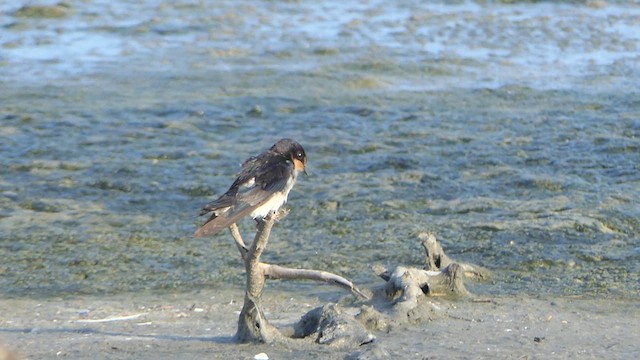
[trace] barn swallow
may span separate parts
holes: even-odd
[[[307,158],[303,147],[295,141],[290,139],[281,139],[269,149],[259,155],[249,158],[242,164],[240,172],[228,191],[217,199],[205,206],[200,212],[201,216],[211,213],[209,219],[194,233],[195,237],[201,237],[214,234],[230,226],[242,218],[248,215],[257,220],[261,220],[271,213],[277,211],[287,200],[288,195],[295,183],[299,172],[306,172]]]

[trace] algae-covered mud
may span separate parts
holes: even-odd
[[[0,4],[0,295],[6,299],[114,295],[135,298],[136,292],[150,290],[169,295],[204,289],[243,290],[243,268],[229,234],[202,239],[193,238],[199,208],[229,187],[242,161],[284,137],[296,138],[307,150],[310,176],[301,177],[289,197],[290,216],[276,225],[263,261],[325,270],[344,275],[364,287],[377,283],[370,265],[420,265],[419,245],[413,241],[417,232],[434,231],[452,257],[492,269],[494,281],[469,289],[486,296],[579,297],[628,301],[636,315],[640,296],[640,67],[640,5],[635,2],[390,2],[181,1],[173,4],[152,0],[141,2],[20,2]],[[316,291],[305,284],[285,283],[280,291]],[[242,224],[245,232],[254,229],[249,220]]]
[[[265,149],[281,136],[295,137],[308,148],[311,176],[301,179],[290,198],[291,215],[277,227],[268,253],[270,260],[343,272],[362,282],[371,281],[370,262],[419,261],[408,258],[411,235],[420,230],[434,230],[452,254],[495,269],[498,280],[484,291],[501,293],[604,294],[638,297],[640,164],[637,65],[640,9],[634,4],[418,4],[389,5],[384,3],[322,6],[281,2],[216,3],[216,7],[198,3],[90,4],[73,2],[63,6],[61,17],[48,17],[24,7],[4,5],[2,15],[1,195],[2,289],[9,296],[112,292],[162,288],[183,289],[219,286],[242,277],[228,234],[209,239],[192,239],[199,207],[228,187],[242,160]]]

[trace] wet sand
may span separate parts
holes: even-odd
[[[38,300],[28,299],[0,301],[0,341],[29,359],[72,358],[77,359],[166,359],[170,358],[209,359],[213,358],[236,359],[252,359],[256,354],[265,353],[272,359],[312,358],[341,359],[356,355],[363,351],[372,356],[421,359],[484,358],[530,359],[535,358],[588,358],[631,359],[640,357],[640,348],[638,344],[640,305],[637,301],[571,298],[559,298],[551,300],[511,297],[498,297],[486,302],[431,300],[444,310],[439,316],[428,322],[398,326],[388,333],[374,332],[377,340],[358,349],[335,349],[301,340],[291,344],[237,344],[233,342],[238,314],[242,304],[242,293],[207,290],[196,293],[174,294],[161,293],[132,296],[73,297]],[[267,316],[274,325],[285,328],[295,322],[307,311],[327,301],[282,290],[275,295],[265,294]]]

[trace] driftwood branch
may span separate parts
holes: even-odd
[[[241,235],[238,227],[236,223],[233,223],[229,228],[232,236],[239,251],[242,259],[244,260],[248,251],[248,249]]]
[[[422,233],[417,237],[425,252],[425,267],[421,268],[398,266],[391,270],[378,266],[373,269],[385,282],[382,293],[384,303],[383,308],[391,311],[386,314],[375,310],[381,303],[379,299],[362,306],[355,318],[350,311],[345,311],[337,304],[325,305],[308,312],[294,327],[293,337],[314,338],[317,343],[343,347],[356,347],[371,342],[374,338],[367,329],[389,331],[393,324],[405,322],[418,322],[430,319],[443,310],[437,304],[424,300],[429,296],[440,296],[457,297],[470,295],[464,284],[465,279],[481,280],[489,277],[489,272],[484,268],[471,264],[456,262],[445,253],[440,243],[432,233]],[[287,215],[287,211],[281,210],[258,222],[257,231],[253,240],[249,246],[245,243],[236,224],[230,226],[230,231],[244,263],[246,272],[246,288],[245,299],[238,323],[236,338],[238,342],[259,342],[290,341],[280,331],[268,322],[261,307],[261,298],[267,279],[302,279],[320,281],[341,287],[360,297],[369,300],[368,296],[361,291],[348,279],[326,271],[290,268],[261,262],[260,258],[266,248],[274,223]]]
[[[365,299],[369,299],[369,297],[363,293],[350,281],[338,275],[325,271],[305,269],[296,269],[288,268],[277,265],[263,264],[265,276],[270,279],[302,279],[322,281],[341,287]]]
[[[446,267],[453,262],[445,253],[440,243],[432,233],[425,232],[418,235],[418,239],[420,240],[423,247],[425,251],[426,259],[425,257],[426,270],[439,270]]]
[[[425,295],[432,296],[446,296],[455,297],[466,296],[470,294],[464,284],[464,279],[469,278],[476,280],[483,280],[489,277],[489,271],[476,265],[464,263],[457,263],[446,255],[440,243],[432,233],[422,233],[418,237],[425,251],[426,256],[424,269],[400,266],[390,271],[381,266],[377,266],[373,269],[376,274],[386,281],[384,292],[392,301],[394,312],[399,315],[412,315]]]
[[[259,222],[257,231],[252,244],[245,255],[241,249],[241,255],[245,263],[246,279],[246,287],[244,304],[239,318],[236,339],[241,342],[257,341],[264,342],[272,342],[282,337],[277,329],[268,323],[260,304],[261,297],[264,287],[266,279],[260,266],[259,258],[266,247],[272,227],[277,218],[284,215],[272,214]],[[284,214],[283,211],[278,214]]]
[[[454,277],[458,271],[466,278],[470,278],[476,280],[487,280],[490,276],[490,272],[486,269],[477,265],[466,263],[456,262],[454,261],[446,255],[440,243],[432,233],[425,232],[418,235],[418,237],[421,241],[421,244],[425,250],[426,257],[425,262],[425,269],[431,271],[437,271],[444,272],[446,276]],[[456,264],[457,268],[455,269],[448,269],[452,264]]]
[[[261,297],[267,279],[303,279],[323,281],[346,289],[357,295],[367,298],[352,282],[340,276],[325,271],[302,269],[293,269],[280,266],[267,264],[260,261],[260,257],[266,248],[273,224],[287,215],[289,211],[281,210],[259,221],[254,239],[248,249],[236,224],[230,225],[230,231],[244,263],[246,272],[246,288],[244,304],[239,319],[236,340],[240,342],[269,342],[284,340],[284,336],[273,326],[269,324],[261,308]]]

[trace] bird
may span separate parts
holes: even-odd
[[[302,172],[306,174],[307,157],[304,149],[297,141],[287,138],[278,141],[267,150],[256,156],[250,157],[242,164],[241,169],[234,182],[226,192],[218,198],[204,206],[200,212],[200,216],[210,214],[208,220],[195,232],[194,237],[202,237],[212,235],[228,227],[247,215],[258,221],[277,211],[283,205],[287,202],[288,195],[295,183],[299,173]]]

